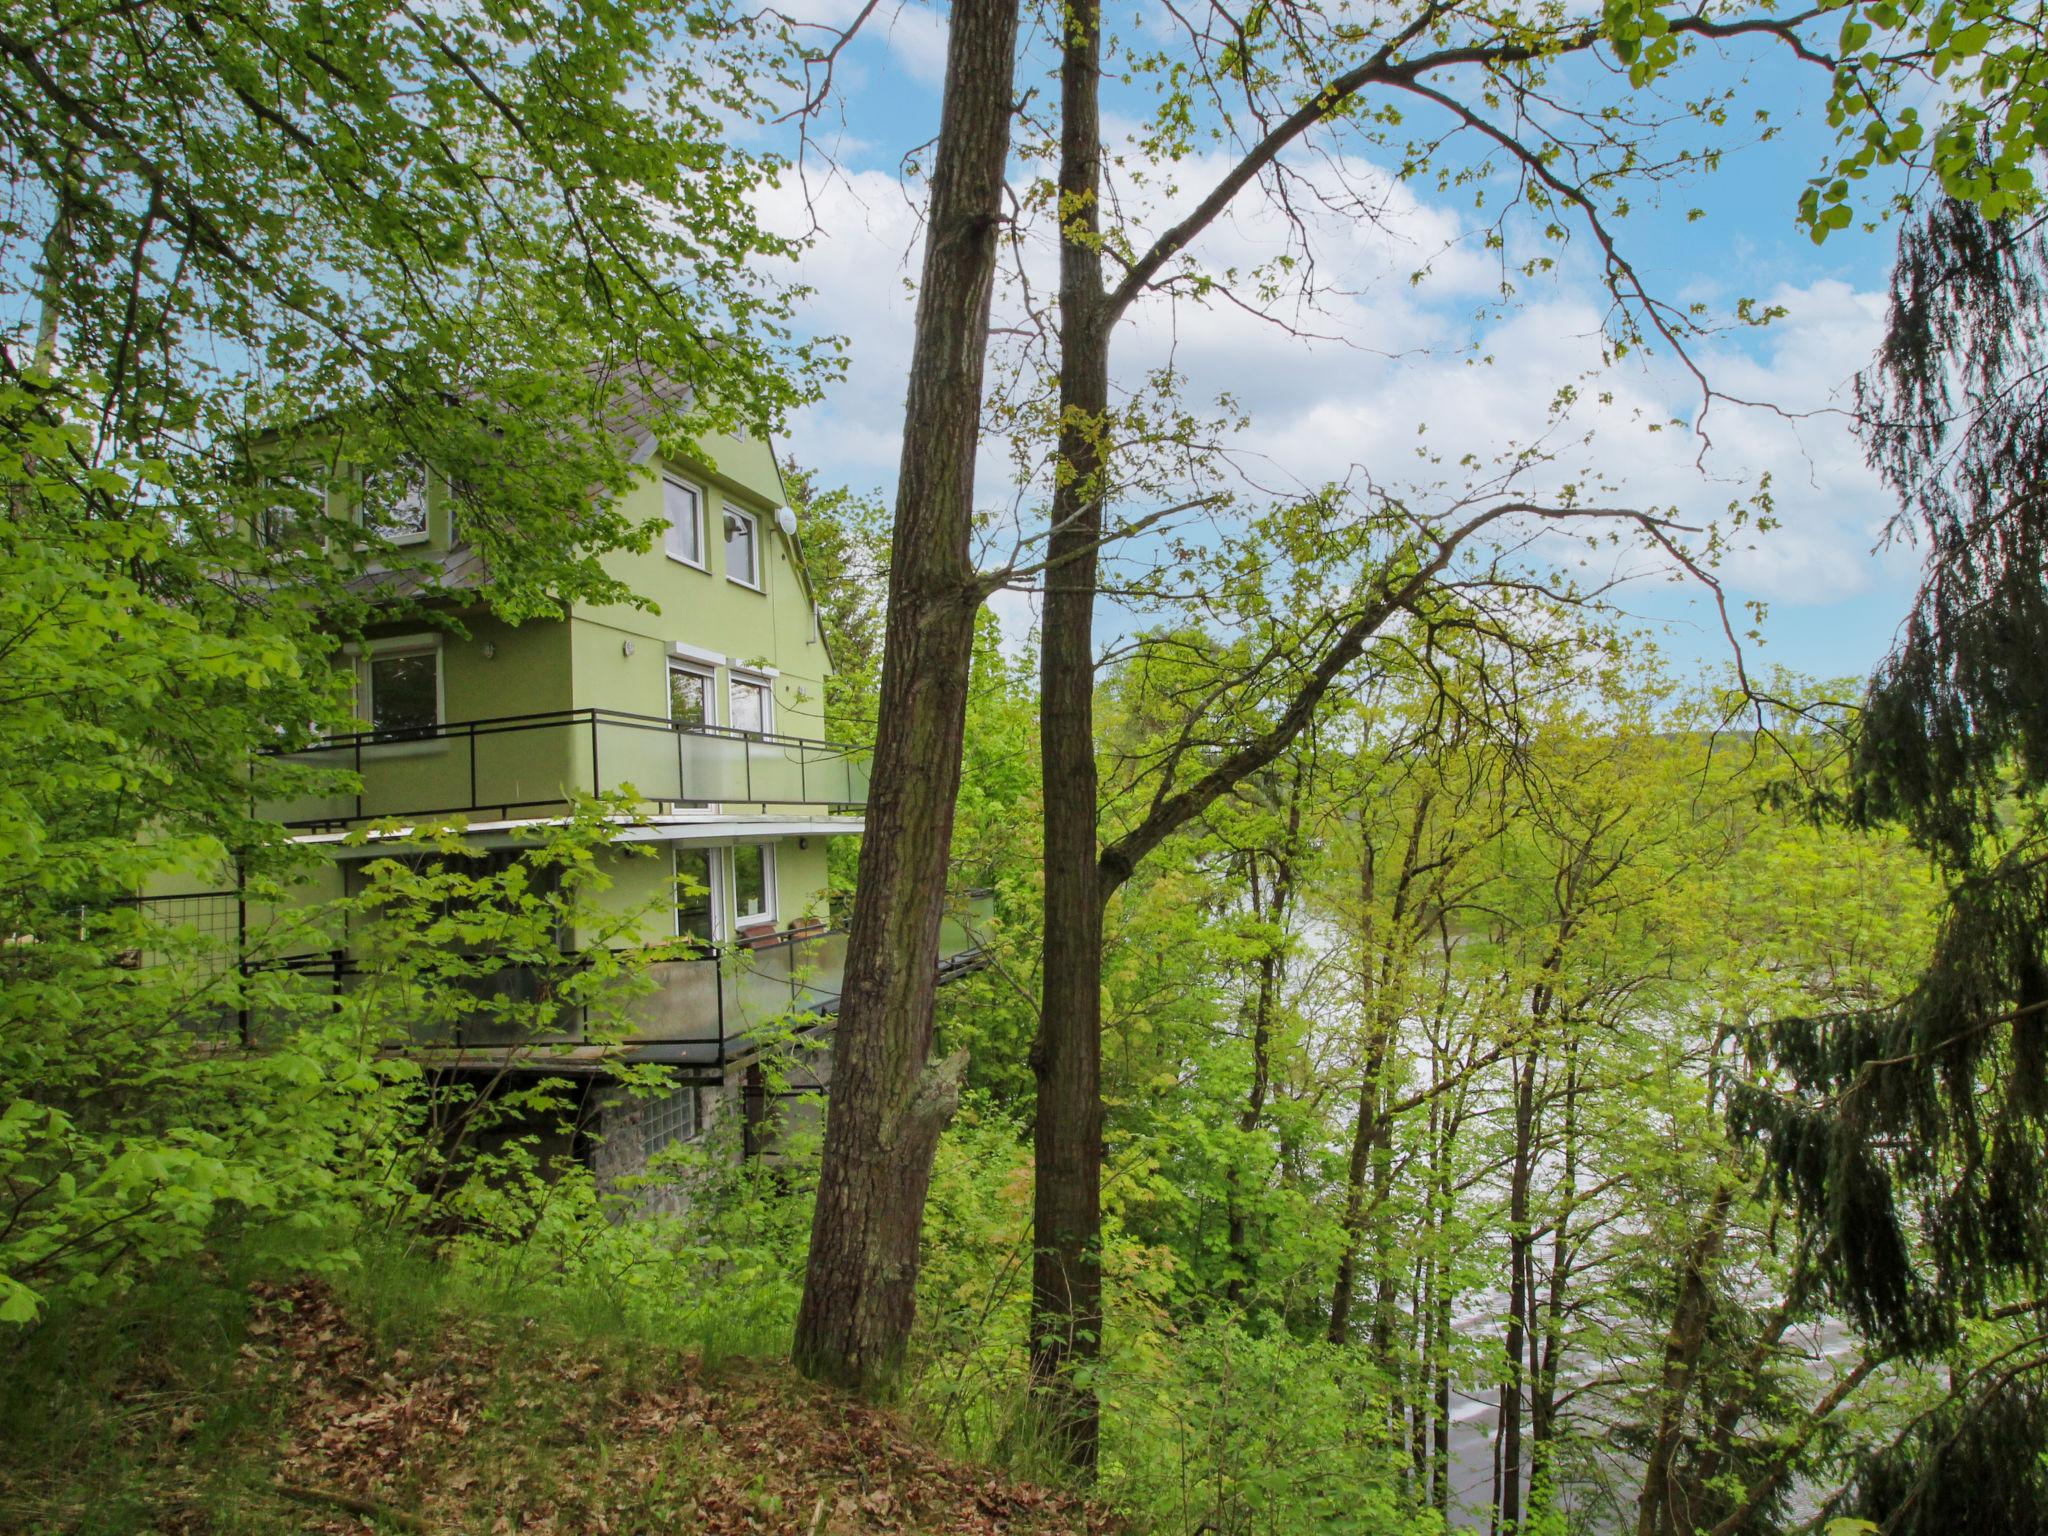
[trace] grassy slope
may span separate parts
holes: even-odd
[[[747,1361],[712,1365],[565,1307],[538,1317],[444,1289],[429,1270],[388,1268],[340,1293],[320,1283],[190,1275],[156,1285],[103,1312],[57,1321],[0,1349],[0,1532],[236,1536],[259,1532],[632,1533],[1017,1533],[1100,1530],[1107,1522],[1083,1504],[951,1462],[919,1446],[897,1418],[798,1383],[782,1366]]]

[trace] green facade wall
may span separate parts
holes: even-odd
[[[830,661],[792,543],[775,528],[774,510],[781,502],[779,478],[765,446],[729,442],[709,444],[716,460],[651,465],[622,510],[637,523],[663,518],[662,474],[672,472],[700,489],[705,505],[707,569],[701,570],[666,555],[658,535],[647,552],[615,553],[604,560],[607,570],[654,607],[578,605],[570,617],[577,704],[664,716],[667,711],[667,664],[671,641],[747,664],[774,668],[775,730],[786,735],[824,737],[823,691]],[[728,579],[721,527],[727,505],[754,514],[759,532],[761,591]],[[720,665],[716,684],[722,713],[730,677],[730,665]]]
[[[614,883],[604,899],[606,910],[640,916],[639,936],[646,943],[673,937],[673,868],[668,845],[656,843],[652,856],[618,852],[605,861],[605,870]],[[766,828],[707,846],[729,846],[731,841],[770,843],[775,849],[778,928],[786,929],[802,919],[826,920],[827,837],[813,835],[804,838],[777,836]],[[729,934],[735,929],[730,890],[723,892],[723,930]],[[581,935],[578,942],[587,942],[591,935]]]

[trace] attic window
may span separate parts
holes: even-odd
[[[728,508],[724,515],[726,573],[729,580],[759,590],[758,524],[753,515]]]
[[[701,569],[705,565],[702,495],[695,486],[671,477],[664,477],[664,508],[667,524],[664,536],[664,548],[669,557]]]

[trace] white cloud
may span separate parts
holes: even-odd
[[[1366,473],[1383,485],[1443,475],[1417,458],[1417,446],[1484,459],[1544,439],[1561,455],[1530,487],[1544,491],[1592,466],[1611,488],[1602,501],[1675,508],[1687,521],[1711,521],[1770,475],[1781,528],[1731,552],[1722,569],[1735,593],[1792,605],[1830,605],[1903,585],[1911,560],[1869,556],[1889,507],[1840,414],[1848,383],[1869,358],[1882,317],[1881,296],[1828,280],[1774,292],[1790,315],[1766,328],[1717,338],[1696,350],[1716,390],[1777,409],[1716,401],[1706,415],[1707,440],[1669,421],[1699,415],[1699,386],[1668,356],[1603,368],[1601,329],[1607,296],[1570,260],[1503,311],[1498,302],[1499,263],[1459,215],[1357,161],[1341,166],[1363,218],[1301,200],[1316,254],[1321,306],[1262,315],[1247,274],[1289,250],[1293,229],[1257,191],[1247,191],[1196,247],[1201,271],[1220,282],[1236,273],[1235,301],[1153,298],[1140,303],[1115,341],[1115,377],[1126,385],[1171,362],[1196,406],[1228,392],[1251,418],[1227,446],[1245,479],[1276,495]],[[896,471],[919,251],[921,189],[872,170],[836,177],[814,202],[824,232],[800,274],[817,289],[807,322],[849,338],[850,378],[795,425],[793,450],[834,478],[886,489]],[[1175,167],[1176,188],[1145,213],[1148,228],[1164,228],[1211,184],[1221,164],[1197,158]],[[1053,251],[1041,230],[1028,248],[1035,300],[1050,303]],[[1007,504],[1006,458],[984,453],[983,503]],[[1336,170],[1320,165],[1299,190],[1337,201]],[[1550,418],[1552,398],[1567,384],[1581,392],[1564,428]],[[782,189],[773,216],[786,227],[802,222],[795,187]],[[1426,264],[1433,275],[1418,287],[1409,278]]]
[[[948,21],[935,10],[904,4],[887,23],[886,33],[893,58],[914,78],[928,86],[943,82],[948,38]]]

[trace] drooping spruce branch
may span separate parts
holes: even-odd
[[[1898,643],[1871,680],[1837,809],[1857,824],[1899,824],[1941,864],[1952,886],[1945,918],[1919,984],[1892,1005],[1774,1023],[1755,1042],[1774,1077],[1734,1096],[1736,1126],[1762,1139],[1776,1180],[1827,1238],[1830,1298],[1869,1332],[1903,1349],[1935,1349],[1954,1337],[1958,1321],[2048,1273],[2048,1214],[2038,1194],[2048,1170],[2048,851],[2041,812],[2048,775],[2048,463],[2048,245],[2039,222],[2000,224],[1965,203],[1941,201],[1901,235],[1883,349],[1857,391],[1867,456],[1900,500],[1891,532],[1926,549],[1925,575]]]

